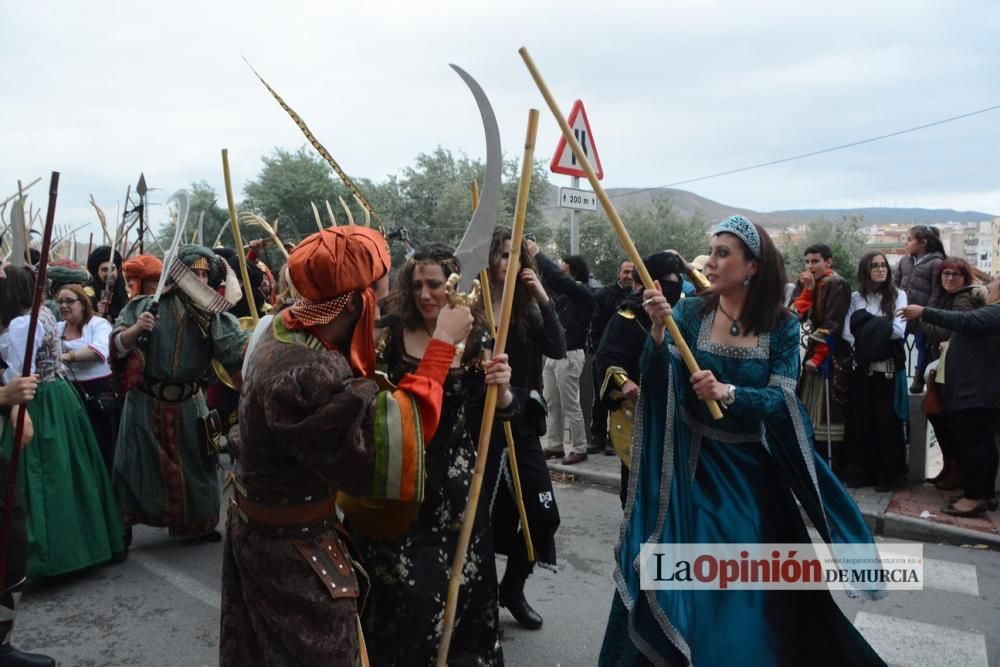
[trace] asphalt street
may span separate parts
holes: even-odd
[[[63,665],[217,665],[221,559],[222,545],[168,539],[165,530],[137,527],[130,558],[123,564],[105,566],[71,576],[36,583],[24,597],[13,639],[16,647],[50,653]],[[922,591],[896,592],[884,601],[859,603],[835,592],[835,599],[889,664],[975,667],[1000,663],[1000,552],[930,544],[925,545],[926,588]],[[617,496],[603,488],[574,483],[556,485],[563,523],[558,534],[559,571],[537,570],[528,583],[527,596],[546,621],[541,631],[525,631],[502,609],[503,645],[508,666],[583,666],[596,664],[612,594],[612,548],[618,534],[621,513]]]

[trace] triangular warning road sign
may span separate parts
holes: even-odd
[[[570,112],[567,122],[573,130],[575,136],[580,143],[585,155],[596,173],[598,179],[603,179],[603,170],[597,149],[585,110],[581,100],[576,100]],[[565,137],[561,136],[557,145],[550,167],[551,172],[573,176],[586,177],[585,173],[577,161],[575,156],[568,145]]]

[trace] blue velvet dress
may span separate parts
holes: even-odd
[[[872,665],[885,664],[837,607],[828,590],[641,590],[637,565],[642,543],[806,543],[811,541],[796,503],[796,497],[827,544],[861,543],[869,554],[874,550],[872,536],[854,502],[814,450],[812,427],[794,391],[799,370],[799,326],[791,316],[776,330],[760,336],[757,347],[720,346],[709,339],[715,313],[700,315],[703,298],[686,298],[674,309],[674,317],[701,368],[711,370],[719,380],[737,386],[736,401],[716,423],[690,388],[689,374],[670,339],[657,351],[649,339],[642,360],[641,398],[637,408],[632,470],[620,540],[616,549],[615,594],[600,658],[601,665]],[[872,600],[886,595],[882,590],[859,591]]]

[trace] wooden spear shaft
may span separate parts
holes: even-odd
[[[250,313],[254,327],[258,323],[259,317],[256,306],[242,242],[232,189],[228,153],[228,149],[222,149],[222,157],[226,195],[232,233],[234,238],[240,267],[242,280]]]
[[[489,385],[487,389],[478,443],[477,458],[452,568],[442,628],[443,632],[437,655],[436,667],[447,667],[447,657],[452,635],[462,575],[477,511],[495,413],[498,389],[496,385]],[[537,132],[539,111],[530,109],[511,243],[508,267],[519,267],[519,257],[531,181],[535,140]],[[504,352],[509,329],[517,272],[509,268],[505,277],[500,321],[493,352],[500,355]]]
[[[52,172],[50,184],[47,214],[44,225],[42,244],[35,282],[33,305],[30,313],[26,347],[21,370],[21,376],[30,376],[35,355],[35,334],[37,329],[40,310],[43,306],[47,270],[60,176],[59,172]],[[0,529],[0,582],[6,581],[12,511],[14,503],[21,448],[19,444],[24,433],[27,404],[20,406],[15,423],[10,460],[10,469],[3,510],[3,523]]]
[[[528,561],[532,562],[536,560],[535,552],[525,507],[514,439],[511,425],[509,421],[503,421],[502,425],[508,450],[508,458],[510,464],[514,497],[521,523],[523,538],[525,543]],[[489,266],[480,272],[480,283],[490,335],[496,338],[497,331],[493,308],[490,283]],[[472,205],[473,211],[477,208],[479,200],[478,182],[472,181]],[[508,270],[518,270],[508,263]]]
[[[563,135],[601,203],[620,241],[640,275],[643,285],[651,289],[653,285],[653,281],[622,221],[602,186],[587,157],[579,143],[525,47],[518,50],[538,88],[559,125]],[[692,374],[701,371],[686,342],[683,338],[673,318],[668,316],[663,321],[687,368]],[[706,404],[714,420],[721,420],[724,414],[716,401],[706,400]]]

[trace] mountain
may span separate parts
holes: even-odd
[[[716,221],[735,214],[741,214],[766,227],[781,227],[805,224],[820,218],[839,220],[842,216],[861,215],[866,225],[905,224],[941,224],[947,222],[970,222],[991,221],[997,214],[969,211],[957,211],[950,209],[898,208],[870,207],[847,209],[809,209],[762,212],[723,204],[684,190],[665,188],[648,189],[626,188],[611,188],[606,191],[619,212],[631,206],[650,207],[654,198],[669,197],[677,211],[683,215],[690,215],[699,211],[711,221]],[[543,209],[548,223],[558,222],[569,209],[558,208],[558,186],[549,184],[550,206]]]

